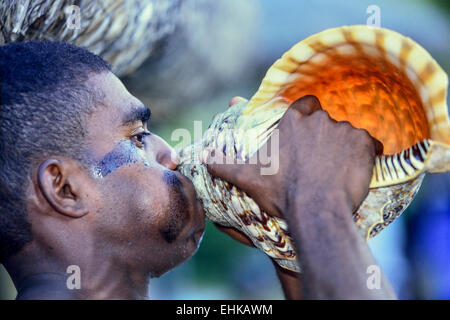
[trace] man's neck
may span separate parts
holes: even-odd
[[[5,265],[14,282],[18,292],[17,299],[146,299],[148,290],[148,275],[142,271],[131,270],[126,266],[118,266],[112,258],[96,256],[95,261],[84,263],[78,260],[79,266],[69,270],[67,265],[50,260],[49,257],[30,258],[20,254],[7,262]]]
[[[18,300],[70,300],[80,298],[75,291],[69,290],[65,284],[67,276],[63,274],[53,273],[40,273],[25,278],[17,284],[17,288],[18,294],[16,298]]]
[[[18,293],[16,299],[21,300],[63,300],[92,299],[147,299],[146,295],[148,288],[148,284],[142,284],[138,290],[131,280],[125,281],[121,281],[116,277],[105,277],[103,282],[97,277],[92,277],[95,279],[93,284],[85,286],[82,283],[79,288],[75,287],[69,278],[72,275],[60,273],[50,273],[45,272],[34,274],[24,278],[16,284]],[[128,278],[123,275],[122,279]]]

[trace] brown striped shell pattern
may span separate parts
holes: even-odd
[[[197,157],[204,147],[214,147],[242,160],[248,159],[268,138],[276,127],[279,120],[292,102],[305,95],[315,95],[332,118],[338,121],[348,121],[357,128],[363,128],[384,144],[384,154],[376,158],[368,195],[353,216],[362,236],[367,240],[380,232],[404,211],[418,191],[425,173],[437,173],[450,171],[450,123],[446,101],[448,78],[446,74],[426,50],[409,38],[391,30],[361,25],[329,29],[311,36],[295,45],[270,67],[256,93],[250,100],[233,106],[215,117],[202,139],[180,151],[181,163],[178,169],[193,182],[204,207],[208,219],[222,225],[236,228],[248,236],[254,244],[287,270],[301,271],[285,220],[269,216],[258,207],[256,203],[243,192],[226,182],[210,176]],[[244,138],[251,132],[257,140]]]

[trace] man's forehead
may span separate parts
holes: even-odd
[[[149,109],[144,106],[139,100],[130,94],[120,80],[111,73],[104,73],[100,74],[96,74],[89,78],[88,85],[93,89],[100,92],[101,100],[90,116],[87,122],[87,143],[90,144],[95,156],[100,157],[111,151],[118,142],[129,136],[131,128],[126,125],[131,125],[133,121],[138,121],[144,119],[149,118],[150,114]]]
[[[103,114],[103,121],[109,122],[111,126],[113,124],[121,125],[125,121],[132,120],[133,113],[137,113],[141,114],[149,112],[139,99],[130,94],[121,81],[111,72],[98,74],[94,74],[90,77],[87,84],[93,87],[101,94],[101,104],[106,108],[98,108],[104,110],[97,110]]]

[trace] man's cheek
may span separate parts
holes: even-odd
[[[149,220],[149,214],[151,205],[154,200],[151,190],[139,181],[135,176],[135,170],[130,167],[122,167],[99,181],[101,185],[103,198],[103,211],[105,211],[104,217],[108,219],[113,223],[123,225],[134,229],[139,228],[139,224]]]
[[[168,206],[168,210],[164,213],[165,217],[159,227],[159,231],[164,240],[168,243],[174,242],[178,237],[184,228],[185,224],[188,219],[187,211],[180,199],[171,199]]]

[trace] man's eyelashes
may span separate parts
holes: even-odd
[[[152,133],[145,131],[147,132],[142,132],[131,137],[132,142],[139,148],[143,148],[145,144],[145,137],[152,135],[150,134]]]

